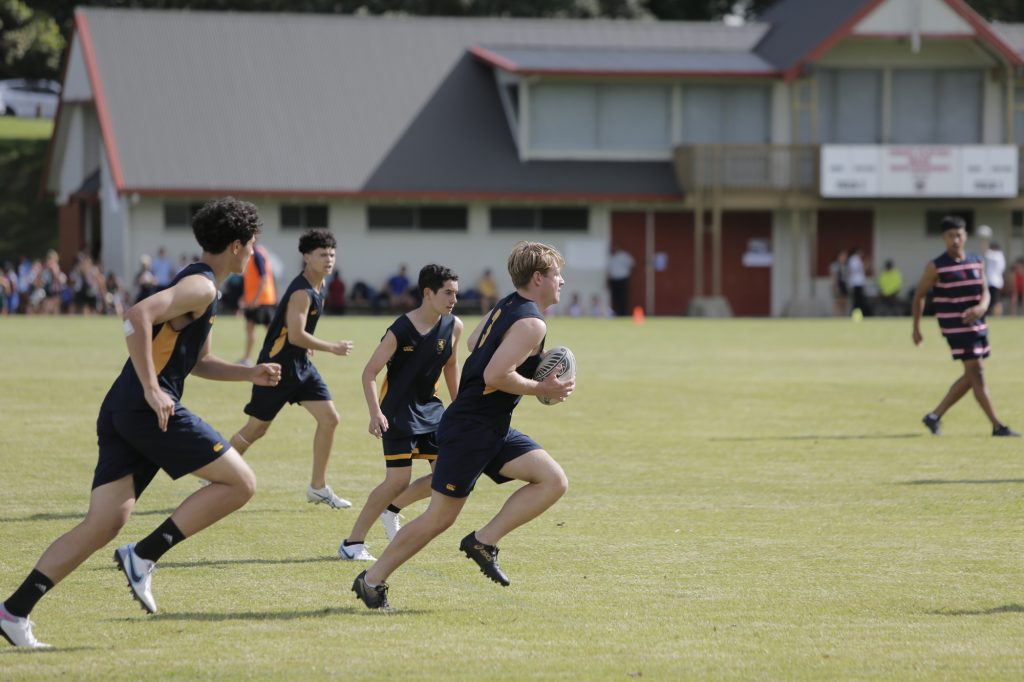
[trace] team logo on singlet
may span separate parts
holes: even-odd
[[[402,348],[403,352],[413,352],[415,347],[411,345],[407,345]]]
[[[439,354],[443,353],[444,349],[445,349],[446,341],[445,339],[439,339],[437,342],[437,354]]]

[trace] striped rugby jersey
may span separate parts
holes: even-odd
[[[964,312],[979,303],[982,299],[984,280],[983,259],[978,255],[970,252],[961,260],[954,259],[948,253],[944,253],[932,261],[936,268],[938,278],[933,287],[933,302],[935,315],[942,333],[951,346],[959,346],[976,339],[987,336],[987,326],[983,316],[971,324],[965,323],[962,318]]]

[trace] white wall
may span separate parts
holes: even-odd
[[[507,274],[507,256],[515,242],[523,238],[552,244],[569,258],[587,250],[578,248],[588,242],[603,256],[607,252],[610,229],[610,210],[606,207],[591,208],[590,230],[586,233],[535,231],[516,233],[489,231],[488,204],[470,204],[468,232],[434,233],[411,231],[369,231],[366,226],[365,204],[337,201],[329,205],[329,227],[339,241],[337,265],[348,288],[359,279],[378,289],[404,262],[413,281],[423,265],[434,262],[450,266],[459,274],[461,289],[473,288],[484,268],[490,268],[503,293],[513,290]],[[129,196],[122,206],[129,206],[132,224],[129,252],[126,258],[128,277],[133,277],[142,253],[154,254],[163,245],[176,264],[181,254],[198,254],[200,250],[190,230],[163,228],[163,198],[140,198],[134,204]],[[279,286],[285,286],[301,270],[301,257],[297,248],[301,230],[281,230],[279,202],[256,199],[255,203],[265,226],[259,242],[281,261],[283,272],[275,273]],[[592,294],[598,294],[607,302],[603,263],[583,263],[577,258],[564,268],[566,301],[572,292],[578,292],[587,302]],[[107,215],[104,211],[104,261],[115,255],[107,251]]]

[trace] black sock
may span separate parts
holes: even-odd
[[[168,518],[152,533],[135,545],[135,553],[141,558],[153,561],[158,561],[166,551],[186,538],[172,520]]]
[[[351,541],[347,539],[346,538],[343,542],[343,546],[350,546],[358,544],[365,544],[365,540]]]
[[[389,504],[387,508],[387,511],[397,514],[401,511],[401,508],[397,507],[393,504]]]
[[[9,614],[21,618],[27,617],[37,603],[49,590],[53,588],[54,584],[49,578],[37,570],[33,569],[21,586],[4,602],[4,608]]]

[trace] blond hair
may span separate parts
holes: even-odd
[[[564,264],[564,257],[553,247],[539,242],[521,241],[514,246],[508,260],[508,270],[514,286],[518,289],[527,286],[534,272],[539,272],[543,275],[547,275],[552,266],[561,268]]]

